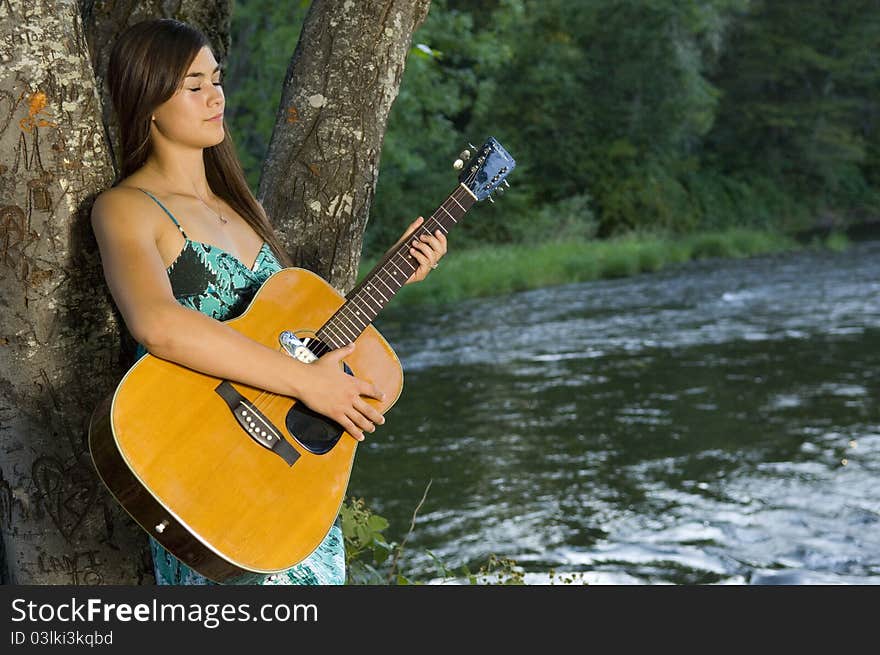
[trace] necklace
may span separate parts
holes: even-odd
[[[201,197],[197,192],[193,185],[194,192],[199,200],[210,210],[216,215],[223,224],[227,224],[228,220],[223,217],[221,213],[215,210],[208,205]]]

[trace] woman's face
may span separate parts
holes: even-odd
[[[220,81],[220,73],[218,65],[209,47],[203,47],[191,64],[181,84],[173,96],[154,110],[153,114],[152,129],[168,140],[199,148],[209,147],[224,141],[223,115],[225,100]]]

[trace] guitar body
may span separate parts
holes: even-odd
[[[101,479],[122,506],[154,538],[185,564],[216,582],[228,582],[246,573],[269,574],[285,570],[305,559],[326,536],[338,514],[346,491],[358,442],[335,423],[310,412],[292,398],[213,377],[147,354],[129,370],[114,392],[94,411],[89,432],[90,450]],[[300,268],[287,268],[275,273],[263,284],[245,312],[225,324],[269,347],[280,351],[279,334],[287,329],[301,338],[312,337],[346,301],[322,278]],[[386,401],[366,400],[384,414],[396,401],[402,389],[403,371],[394,351],[371,324],[355,340],[356,348],[345,362],[355,376],[372,382],[386,394]],[[277,452],[252,436],[233,409],[247,406],[249,415],[270,423],[289,445]]]

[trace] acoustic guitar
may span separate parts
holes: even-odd
[[[94,410],[89,427],[89,450],[102,481],[125,510],[159,543],[191,568],[215,582],[230,582],[245,574],[271,574],[287,569],[305,559],[327,535],[340,509],[347,488],[357,443],[341,426],[290,397],[207,375],[146,353],[131,367],[114,391]],[[357,347],[345,363],[345,371],[375,384],[386,393],[386,401],[367,400],[383,414],[395,403],[402,389],[404,372],[393,350],[371,323],[419,265],[408,251],[413,237],[440,229],[447,234],[475,203],[489,197],[515,167],[515,161],[492,136],[474,155],[465,149],[454,165],[462,171],[457,189],[398,247],[390,251],[345,298],[318,276],[301,268],[286,268],[272,274],[262,285],[243,314],[224,323],[253,339],[309,363],[330,351],[356,341]]]

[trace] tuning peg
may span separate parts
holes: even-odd
[[[468,144],[475,152],[477,149],[477,147],[472,144],[473,143],[468,142]]]
[[[504,187],[500,186],[499,185],[496,189],[498,193],[504,193],[505,189]]]
[[[459,158],[463,160],[467,160],[470,159],[471,155],[470,151],[466,149],[465,149],[459,154]]]
[[[490,195],[486,197],[490,203],[494,204],[494,201],[491,195]]]
[[[460,158],[455,160],[452,166],[455,170],[460,170],[462,169],[464,165],[464,161]]]
[[[504,186],[505,184],[505,187],[510,188],[510,185],[506,179],[504,180],[503,181]]]

